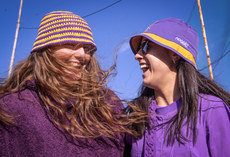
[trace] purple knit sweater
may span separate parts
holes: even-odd
[[[43,105],[40,101],[37,94],[34,90],[29,89],[25,89],[21,91],[21,97],[19,97],[17,93],[5,95],[0,101],[4,101],[3,108],[20,116],[16,120],[17,127],[8,127],[6,128],[0,125],[0,157],[22,157],[29,156],[38,157],[42,156],[47,157],[118,157],[123,156],[124,146],[124,134],[118,134],[118,137],[114,140],[109,139],[105,137],[101,137],[93,140],[91,139],[82,139],[74,140],[67,134],[63,132],[54,125],[47,114],[46,110]],[[115,109],[120,109],[124,106],[120,103],[118,104],[113,102],[112,104],[116,105]],[[30,100],[23,99],[23,97],[29,98]],[[32,89],[35,86],[32,84]]]

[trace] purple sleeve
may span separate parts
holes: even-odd
[[[222,103],[220,104],[222,105],[218,105],[210,109],[207,119],[207,123],[208,139],[208,143],[210,155],[213,157],[217,157],[230,156],[230,135],[229,137],[230,129],[230,112],[229,108],[226,104]]]
[[[115,112],[119,113],[123,113],[124,107],[124,105],[123,105],[121,100],[120,99],[112,90],[108,89],[107,88],[108,94],[106,97],[107,101],[113,106],[115,106],[113,108]],[[113,98],[113,99],[111,98],[112,96]],[[116,100],[113,100],[114,98]]]
[[[143,137],[139,139],[135,139],[132,135],[126,134],[126,140],[125,138],[126,142],[126,143],[129,147],[130,145],[130,151],[129,149],[130,153],[129,151],[131,157],[142,157],[143,155],[143,149],[144,139],[144,135]]]

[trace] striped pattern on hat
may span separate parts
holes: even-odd
[[[38,35],[33,45],[33,47],[31,53],[46,47],[52,45],[71,42],[78,43],[90,44],[96,48],[96,44],[94,42],[92,33],[90,28],[86,21],[79,16],[71,12],[65,11],[55,11],[45,15],[41,21],[38,32]]]

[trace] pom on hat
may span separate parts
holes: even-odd
[[[94,42],[92,33],[90,28],[86,21],[79,16],[71,12],[65,11],[55,11],[45,15],[41,21],[39,28],[37,37],[33,45],[33,47],[31,53],[44,48],[48,46],[58,44],[71,42],[78,43],[89,44],[96,48],[96,44]]]

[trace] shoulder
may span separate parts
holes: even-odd
[[[12,113],[19,113],[26,110],[28,106],[32,106],[29,104],[33,104],[37,102],[37,100],[31,90],[27,89],[24,89],[19,92],[9,93],[7,93],[1,96],[0,99],[1,107],[5,110]]]
[[[213,108],[225,108],[226,106],[225,102],[221,99],[220,98],[213,95],[201,94],[199,96],[199,105],[201,105],[201,110],[205,111],[206,110],[212,109]]]
[[[106,95],[106,99],[108,102],[108,103],[112,105],[113,109],[117,111],[119,110],[119,112],[124,109],[124,106],[122,102],[118,96],[119,95],[115,94],[115,92],[110,89],[106,88],[105,91]]]
[[[216,96],[212,95],[204,94],[200,94],[199,97],[199,106],[201,111],[204,112],[218,113],[218,111],[221,115],[221,112],[225,111],[229,112],[229,108],[223,100]]]
[[[200,97],[201,112],[200,113],[202,122],[205,122],[202,124],[205,124],[206,128],[210,135],[211,134],[217,136],[217,135],[224,136],[224,134],[228,134],[228,133],[230,130],[230,110],[228,105],[221,99],[215,96],[210,95],[206,95],[202,94]],[[215,140],[214,140],[213,142],[219,142]]]
[[[112,103],[112,104],[121,103],[121,101],[117,94],[115,94],[115,92],[110,89],[106,88],[105,91],[106,95],[106,99]]]

